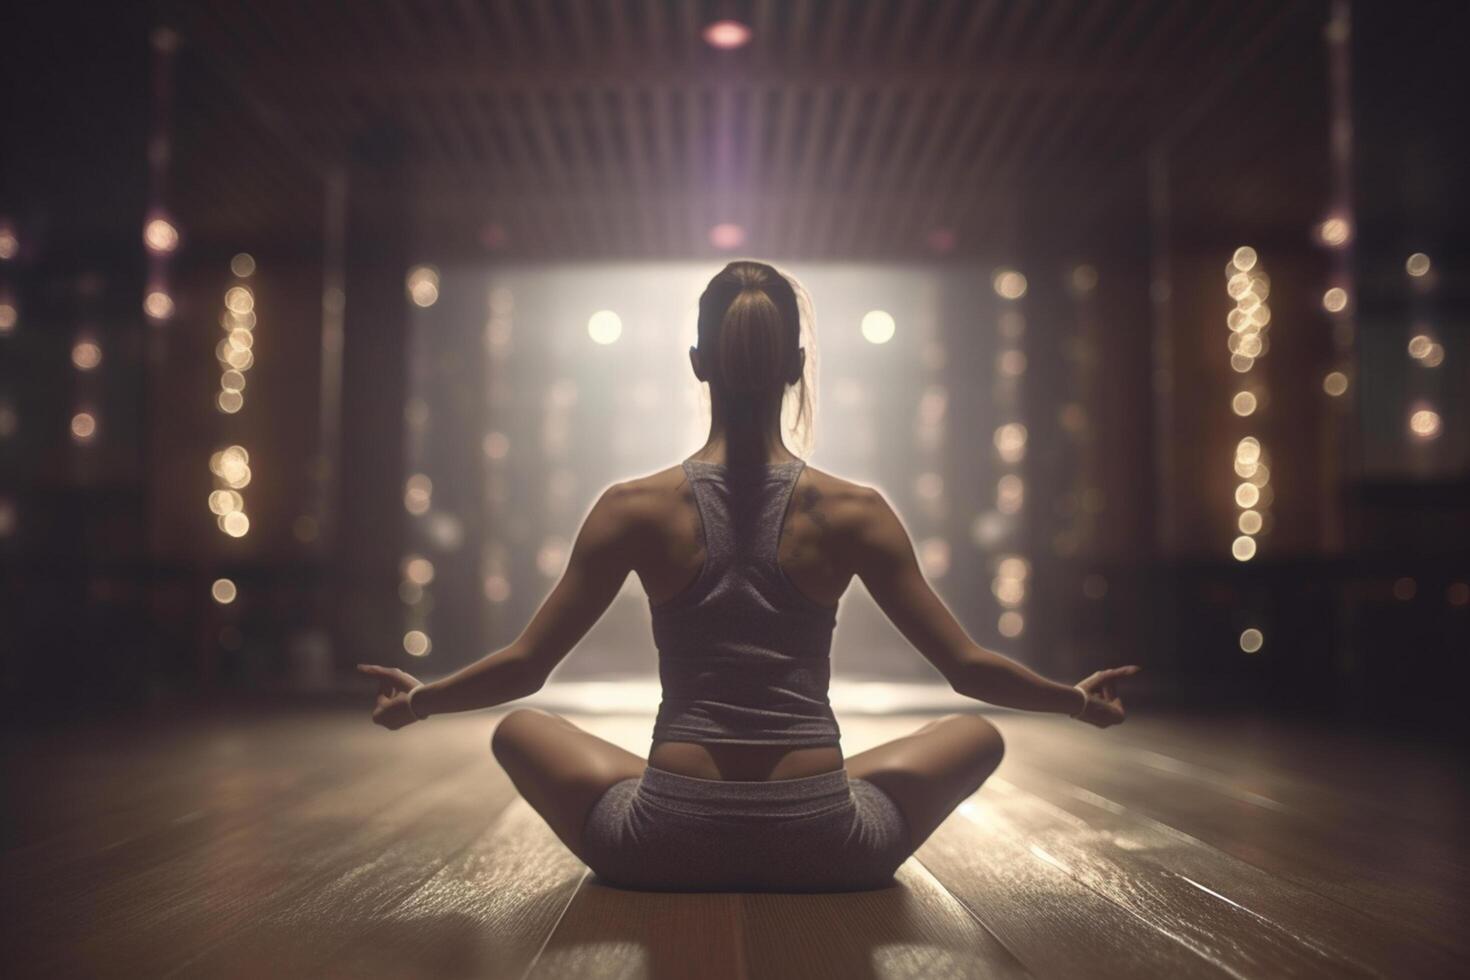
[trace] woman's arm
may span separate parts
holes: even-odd
[[[432,714],[473,710],[494,706],[532,694],[541,688],[553,669],[585,635],[607,609],[633,567],[630,536],[633,530],[624,485],[618,483],[605,490],[588,514],[577,537],[563,575],[516,641],[440,680],[419,686],[411,676],[393,669],[364,665],[359,668],[391,688],[391,692],[381,690],[373,720],[392,729]]]
[[[1077,716],[1101,727],[1123,721],[1123,708],[1115,689],[1117,679],[1137,673],[1137,666],[1098,672],[1076,685],[1059,684],[998,653],[983,648],[970,637],[922,575],[909,534],[882,494],[869,489],[861,502],[854,534],[854,569],[877,603],[908,641],[938,669],[956,692],[1000,706]]]

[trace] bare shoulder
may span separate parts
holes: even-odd
[[[792,512],[806,516],[834,536],[834,544],[845,542],[857,544],[870,535],[874,526],[889,508],[883,496],[876,488],[842,478],[808,465],[795,491]]]
[[[692,491],[688,486],[682,466],[674,465],[646,475],[632,477],[611,484],[603,492],[599,505],[607,508],[610,516],[631,527],[646,526],[666,518],[671,508],[684,500],[692,501]]]

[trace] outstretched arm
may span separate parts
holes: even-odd
[[[935,666],[957,692],[993,704],[1025,710],[1068,714],[1103,728],[1124,720],[1122,703],[1116,692],[1116,681],[1140,670],[1135,666],[1100,671],[1076,685],[1059,684],[998,653],[983,648],[970,637],[922,574],[908,533],[886,499],[877,490],[870,490],[863,502],[855,533],[854,569],[877,603],[908,641]]]
[[[374,721],[392,729],[432,714],[473,710],[516,700],[540,689],[553,669],[585,635],[607,609],[632,568],[629,540],[631,526],[621,485],[615,484],[603,493],[588,514],[574,544],[563,575],[515,642],[440,680],[420,686],[409,674],[389,668],[360,665],[359,670],[380,680],[380,692]]]

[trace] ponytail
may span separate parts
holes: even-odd
[[[795,400],[782,399],[795,412],[790,426],[799,446],[810,448],[813,405],[811,384],[814,377],[814,337],[807,335],[805,360],[802,355],[803,328],[810,332],[810,322],[804,325],[796,287],[790,279],[768,264],[750,261],[732,261],[711,280],[699,301],[698,343],[712,399],[721,403],[727,418],[751,419],[767,396],[776,393],[796,394]]]
[[[718,377],[725,392],[738,396],[764,393],[780,387],[788,380],[790,363],[786,350],[791,342],[777,305],[766,292],[758,288],[746,286],[734,297],[721,321],[717,361]]]

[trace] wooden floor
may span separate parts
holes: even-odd
[[[177,722],[142,733],[112,728],[6,741],[3,892],[5,975],[114,977],[1021,977],[1427,977],[1467,975],[1467,792],[1456,760],[1406,746],[1239,719],[1192,723],[1139,719],[1108,733],[1038,717],[996,714],[1010,750],[997,776],[959,810],[882,891],[831,896],[634,894],[597,885],[518,796],[486,750],[493,714],[442,718],[394,735],[371,727],[364,712],[319,710]],[[920,717],[844,718],[845,749],[854,752],[920,724]],[[578,718],[580,723],[639,752],[646,750],[649,717]]]

